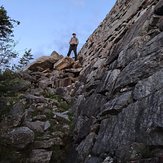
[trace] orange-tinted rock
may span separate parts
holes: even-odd
[[[43,71],[47,69],[51,69],[53,68],[53,64],[55,63],[63,57],[56,52],[53,52],[51,56],[43,56],[39,58],[34,62],[27,67],[27,69],[31,70],[32,71]]]
[[[67,57],[65,58],[63,58],[59,60],[59,61],[54,64],[53,68],[57,70],[61,70],[65,69],[70,68],[72,67],[75,61],[71,58]]]

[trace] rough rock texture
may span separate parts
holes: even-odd
[[[28,80],[30,79],[32,83],[37,83],[39,87],[44,88],[49,87],[49,86],[54,88],[59,87],[65,87],[74,83],[78,80],[78,77],[81,70],[81,65],[78,60],[76,62],[71,58],[67,57],[65,58],[57,53],[55,52],[54,52],[50,55],[52,56],[48,56],[42,57],[38,59],[26,68],[26,70],[20,75],[24,76],[22,77]]]
[[[24,71],[17,74],[10,72],[5,72],[0,78],[0,162],[13,162],[20,163],[25,162],[46,163],[50,162],[61,163],[156,163],[163,162],[163,32],[163,0],[117,0],[116,4],[104,20],[89,38],[79,53],[78,57],[79,61],[75,62],[70,58],[65,58],[54,51],[50,57],[42,57],[28,67]]]
[[[29,162],[34,163],[38,163],[43,162],[48,163],[50,160],[52,155],[52,151],[48,151],[41,149],[35,149],[37,150],[33,150],[30,156],[31,158],[30,157]]]
[[[51,69],[53,68],[53,64],[57,62],[59,59],[63,58],[63,56],[60,56],[57,52],[53,51],[51,55],[52,56],[43,56],[39,58],[25,69],[28,69],[34,71],[43,71],[47,69]]]
[[[74,146],[74,150],[78,152],[74,162],[89,163],[95,163],[110,162],[106,159],[116,162],[129,162],[142,159],[142,162],[157,162],[161,161],[163,154],[156,157],[158,151],[162,151],[163,145],[163,35],[162,31],[163,17],[163,1],[153,0],[117,0],[116,4],[104,20],[89,38],[81,50],[79,56],[82,60],[83,68],[80,74],[80,78],[81,86],[79,87],[80,93],[77,92],[76,96],[77,100],[72,109],[75,113]],[[144,159],[152,157],[154,159]]]
[[[3,136],[4,140],[5,138],[6,143],[16,147],[17,148],[22,149],[26,147],[26,146],[34,141],[34,132],[27,127],[17,127],[19,128],[15,128],[10,131]]]
[[[66,154],[71,143],[72,114],[68,111],[72,102],[77,80],[82,67],[79,62],[75,62],[72,58],[64,58],[60,56],[54,51],[50,57],[45,57],[36,61],[22,72],[14,73],[8,70],[1,74],[0,75],[0,141],[0,162],[6,162],[23,163],[27,162],[32,163],[44,163],[53,162],[60,163],[64,161]],[[66,81],[71,79],[71,81],[66,82]]]

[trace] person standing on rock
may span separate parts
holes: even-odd
[[[75,56],[75,61],[77,61],[77,50],[78,42],[79,44],[78,38],[77,38],[75,33],[73,33],[72,36],[73,36],[70,41],[69,43],[70,45],[69,50],[67,56],[69,57],[72,51],[74,52]]]

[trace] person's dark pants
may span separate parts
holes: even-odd
[[[75,61],[77,61],[77,45],[73,44],[74,45],[70,45],[69,50],[67,56],[69,57],[72,51],[74,52],[75,57]]]

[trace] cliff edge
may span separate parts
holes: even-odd
[[[81,85],[82,93],[77,95],[77,100],[72,109],[75,113],[74,147],[77,152],[77,162],[92,163],[97,163],[113,161],[118,162],[128,162],[153,157],[155,158],[147,161],[159,162],[159,157],[163,156],[162,150],[163,140],[163,64],[163,16],[163,1],[153,0],[118,0],[113,8],[104,20],[89,38],[81,50],[79,55],[82,59],[83,68],[79,78]]]

